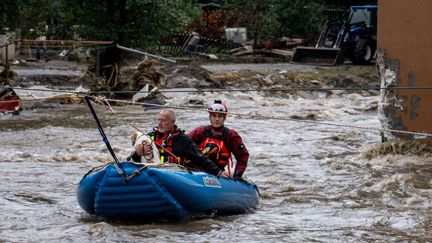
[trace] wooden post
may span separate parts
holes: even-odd
[[[7,41],[6,40],[5,51],[5,62],[6,66],[5,64],[6,76],[6,85],[8,85],[9,84],[8,79],[9,73],[9,69],[8,54],[8,45],[9,45]]]
[[[100,48],[96,49],[96,76],[99,76],[100,74],[100,49],[98,49]]]

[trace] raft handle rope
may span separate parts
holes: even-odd
[[[144,170],[150,168],[162,168],[170,166],[174,166],[174,165],[178,168],[182,170],[184,170],[191,174],[194,172],[192,171],[200,171],[194,168],[189,168],[183,165],[179,164],[166,163],[164,164],[145,164],[132,162],[135,164],[138,164],[143,166],[133,171],[127,178],[127,180],[129,180],[136,176],[137,176]],[[90,173],[89,171],[88,175]],[[245,182],[247,182],[246,180]]]
[[[95,120],[96,124],[105,144],[106,144],[107,148],[115,161],[114,166],[117,171],[127,183],[128,180],[128,176],[126,172],[121,164],[117,158],[102,127],[94,109],[92,105],[91,104],[90,98],[89,96],[85,96],[85,100]]]

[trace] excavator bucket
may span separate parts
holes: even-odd
[[[311,64],[318,65],[330,65],[343,64],[344,60],[343,54],[341,48],[314,47],[298,46],[295,51],[290,62],[295,63]]]

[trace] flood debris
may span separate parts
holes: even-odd
[[[39,102],[35,102],[30,108],[31,110],[46,109],[60,109],[63,107],[58,103],[49,103]]]
[[[4,86],[0,87],[0,113],[9,113],[18,114],[21,110],[21,100],[20,98],[13,89],[9,86]]]
[[[161,93],[157,87],[153,87],[152,89],[149,88],[153,86],[148,85],[147,83],[145,87],[144,87],[135,94],[132,98],[132,104],[139,103],[143,104],[143,106],[147,109],[158,108],[166,104],[166,97]]]
[[[384,156],[389,154],[412,155],[421,156],[428,155],[432,153],[432,145],[424,141],[418,140],[390,140],[379,144],[378,144],[371,148],[364,151],[362,154],[363,157],[369,160],[376,157]]]
[[[161,69],[166,75],[166,81],[165,88],[195,88],[199,89],[204,88],[222,88],[223,84],[216,79],[214,79],[211,72],[194,62],[187,65],[172,65],[166,66]]]
[[[55,92],[52,89],[45,86],[39,86],[28,86],[29,90],[25,90],[17,89],[16,91],[20,98],[21,104],[21,108],[25,110],[48,109],[61,109],[63,105],[67,105],[78,104],[83,102],[83,97],[80,93],[87,93],[89,90],[80,86],[73,90],[74,93],[69,93],[72,91],[65,91],[65,93],[61,93],[61,91]]]
[[[138,65],[136,72],[133,74],[132,79],[132,89],[135,90],[139,90],[143,88],[144,86],[148,85],[152,87],[160,88],[165,85],[165,83],[166,77],[164,73],[156,69],[155,65],[157,65],[161,63],[157,60],[151,59],[153,60],[147,60],[141,61]]]
[[[349,66],[329,68],[317,68],[310,70],[301,71],[301,69],[290,70],[289,63],[286,70],[268,71],[263,70],[259,71],[249,68],[241,68],[228,71],[215,69],[211,71],[197,61],[170,63],[164,62],[154,59],[147,60],[137,59],[128,61],[121,66],[113,65],[104,66],[106,77],[97,76],[91,72],[83,70],[83,64],[78,64],[74,67],[72,62],[68,62],[61,60],[53,60],[47,63],[26,63],[29,69],[43,69],[43,65],[47,65],[55,74],[56,66],[60,69],[66,67],[72,70],[82,70],[81,76],[53,75],[29,75],[17,77],[15,81],[17,86],[25,88],[38,88],[49,91],[53,89],[85,93],[92,95],[105,97],[113,100],[110,104],[114,105],[127,104],[123,101],[129,101],[137,104],[154,107],[166,104],[167,98],[161,90],[168,89],[193,89],[197,91],[204,90],[232,89],[263,90],[264,95],[290,98],[295,97],[301,97],[305,99],[316,99],[320,97],[313,89],[328,88],[327,95],[339,95],[343,93],[358,93],[362,95],[376,95],[377,91],[349,90],[349,88],[356,88],[379,87],[379,79],[374,67],[354,67]],[[82,99],[70,95],[32,91],[24,92],[19,92],[25,102],[25,109],[52,107],[49,103],[68,104],[82,103]],[[330,90],[331,87],[339,87],[348,89],[338,91]],[[301,90],[301,88],[310,88],[311,91]],[[45,105],[36,104],[37,101]],[[77,90],[77,86],[82,88]]]
[[[275,61],[289,62],[294,52],[293,48],[304,43],[303,39],[284,37],[279,40],[275,41],[268,40],[264,43],[255,46],[253,42],[240,42],[229,39],[221,38],[209,38],[198,34],[198,33],[193,32],[191,33],[179,33],[162,38],[158,47],[158,52],[162,54],[172,54],[176,55],[185,54],[202,57],[206,59],[218,60],[220,56],[230,56],[230,60],[236,62],[277,62]]]
[[[15,72],[9,68],[4,67],[2,71],[0,73],[0,86],[7,86],[5,85],[13,86],[16,84],[15,81],[17,77],[17,76],[16,72]],[[2,66],[0,63],[0,67]]]
[[[226,53],[233,49],[241,47],[243,45],[230,40],[224,38],[216,39],[201,36],[195,32],[190,33],[180,33],[168,36],[161,39],[158,49],[159,53],[167,53],[176,54],[183,52],[192,54],[195,53],[206,53],[214,51],[217,52],[224,52]]]

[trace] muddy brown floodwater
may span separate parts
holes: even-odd
[[[222,98],[228,103],[230,110],[226,125],[237,130],[242,136],[251,155],[245,176],[258,185],[261,195],[260,204],[255,211],[240,215],[207,217],[184,222],[165,222],[149,224],[133,224],[125,222],[110,222],[87,214],[78,205],[75,194],[77,185],[84,174],[91,168],[111,160],[87,108],[82,104],[65,106],[61,109],[25,110],[18,116],[8,115],[0,116],[0,172],[2,180],[0,187],[0,242],[135,242],[143,241],[160,242],[224,242],[228,241],[249,242],[432,242],[431,189],[432,161],[430,154],[406,153],[371,153],[381,145],[381,137],[376,129],[356,129],[345,125],[379,128],[380,124],[376,109],[380,97],[355,94],[341,94],[317,93],[313,98],[289,97],[280,98],[259,93],[226,92],[193,94],[185,93],[166,93],[170,105],[179,106],[187,104],[189,98],[201,99],[209,103],[216,98]],[[139,106],[113,107],[123,119],[115,117],[103,107],[97,106],[97,111],[106,133],[119,158],[124,160],[131,149],[129,138],[134,129],[127,122],[132,123],[143,130],[150,130],[156,122],[158,110],[145,110]],[[187,132],[201,124],[207,124],[208,116],[205,109],[190,110],[176,109],[178,125]],[[320,123],[309,123],[289,119],[293,117],[338,124],[332,126]]]

